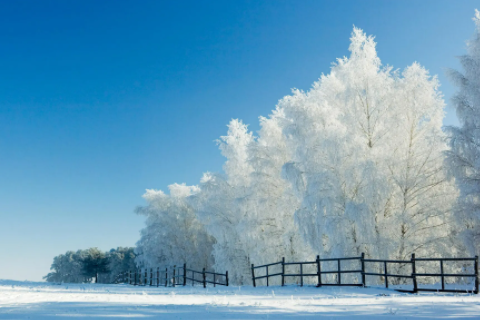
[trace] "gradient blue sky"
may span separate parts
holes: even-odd
[[[105,250],[119,246],[134,246],[144,221],[133,213],[135,206],[145,204],[141,196],[146,188],[166,189],[173,182],[196,184],[204,171],[220,171],[223,160],[213,140],[226,133],[226,124],[233,118],[243,119],[254,131],[258,129],[258,115],[268,115],[278,101],[294,87],[307,90],[322,73],[328,73],[332,61],[347,54],[353,24],[376,36],[378,53],[383,63],[402,69],[416,60],[439,77],[447,104],[454,91],[444,74],[445,67],[459,68],[455,57],[465,53],[465,42],[474,32],[473,18],[476,1],[183,1],[18,1],[0,2],[0,208],[0,278],[39,280],[48,272],[53,257],[66,251],[95,246]],[[453,113],[448,109],[445,124],[457,123]]]

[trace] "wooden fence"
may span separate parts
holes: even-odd
[[[256,266],[252,263],[251,268],[253,286],[256,287],[256,280],[262,279],[266,279],[266,285],[269,286],[269,278],[276,277],[281,277],[281,285],[284,286],[286,277],[299,277],[301,287],[304,283],[304,277],[315,277],[317,287],[326,286],[367,286],[367,276],[381,277],[385,284],[385,288],[389,288],[389,278],[412,279],[412,290],[394,289],[398,291],[415,293],[419,291],[451,292],[460,293],[468,292],[468,290],[452,289],[445,288],[445,277],[462,278],[474,278],[474,289],[469,291],[479,294],[478,260],[478,256],[471,258],[415,258],[415,254],[412,255],[410,260],[394,260],[366,259],[363,252],[360,257],[334,258],[321,259],[317,254],[316,260],[307,262],[285,262],[285,258],[278,262]],[[444,273],[444,264],[451,262],[461,262],[465,264],[473,263],[473,273]],[[438,262],[440,273],[416,273],[417,263],[423,262]],[[441,288],[428,288],[418,285],[418,280],[431,277],[439,277],[441,280]],[[410,274],[395,274],[389,272],[389,266],[392,265],[410,266],[411,270]],[[358,261],[360,269],[342,270],[342,261]],[[342,274],[357,274],[357,283],[348,283],[342,282]],[[299,273],[285,273],[285,267],[291,265],[299,265]],[[336,270],[324,270],[321,265],[326,262],[336,262]],[[336,275],[336,283],[323,281],[322,275],[332,274]],[[312,265],[316,267],[316,273],[304,273],[304,265]],[[368,271],[370,265],[380,264],[380,269],[384,272],[378,272]],[[281,266],[281,272],[270,273],[269,267]],[[255,271],[265,267],[265,274],[260,276],[256,276]]]
[[[181,266],[177,266],[175,265],[171,268],[166,267],[164,271],[157,267],[155,272],[153,268],[141,268],[124,272],[119,274],[116,279],[116,283],[124,283],[136,286],[169,286],[181,285],[186,286],[187,280],[191,281],[192,286],[196,283],[201,283],[205,289],[208,284],[228,286],[229,285],[228,274],[227,270],[225,274],[207,271],[204,267],[202,271],[198,271],[187,268],[186,263]],[[191,277],[187,276],[190,272]]]

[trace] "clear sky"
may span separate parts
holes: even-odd
[[[119,246],[134,246],[144,219],[134,214],[134,207],[145,204],[141,196],[146,188],[165,189],[173,182],[197,184],[204,171],[220,171],[223,159],[213,140],[226,133],[226,124],[233,118],[243,119],[253,131],[258,130],[258,115],[268,115],[278,101],[294,87],[307,90],[322,73],[328,73],[332,62],[348,53],[349,39],[353,24],[376,36],[378,54],[382,62],[401,69],[417,61],[439,77],[447,104],[454,91],[443,72],[447,67],[460,68],[455,56],[465,54],[465,41],[473,35],[474,25],[472,19],[478,1],[301,1],[20,1],[0,2],[0,278],[39,280],[47,273],[54,256],[66,251],[95,247],[106,250]],[[455,115],[448,107],[445,124],[456,124]]]

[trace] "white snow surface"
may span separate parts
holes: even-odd
[[[24,282],[8,280],[0,280],[0,319],[95,319],[118,318],[143,319],[150,318],[175,319],[279,319],[316,318],[320,316],[327,319],[337,319],[341,317],[360,319],[408,318],[429,319],[480,319],[480,295],[435,293],[408,294],[380,288],[332,287],[321,288],[292,286],[280,287],[209,287],[205,289],[199,286],[160,287],[137,287],[126,285],[80,284],[56,284],[37,282]]]

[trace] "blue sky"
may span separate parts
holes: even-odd
[[[0,159],[0,278],[39,280],[48,272],[53,257],[66,251],[95,246],[105,250],[119,246],[134,246],[144,221],[133,213],[135,206],[144,204],[141,196],[146,188],[164,189],[173,182],[196,184],[204,171],[220,171],[223,160],[213,140],[226,133],[226,124],[233,118],[241,118],[254,131],[258,129],[258,115],[268,115],[278,101],[294,87],[307,90],[322,73],[328,73],[332,62],[348,53],[349,39],[353,24],[376,36],[378,54],[384,63],[402,69],[416,60],[439,77],[447,104],[454,91],[443,72],[447,67],[460,68],[455,56],[465,54],[465,41],[472,36],[475,1],[219,1],[5,1],[0,4]],[[457,123],[452,111],[447,108],[446,124]]]

